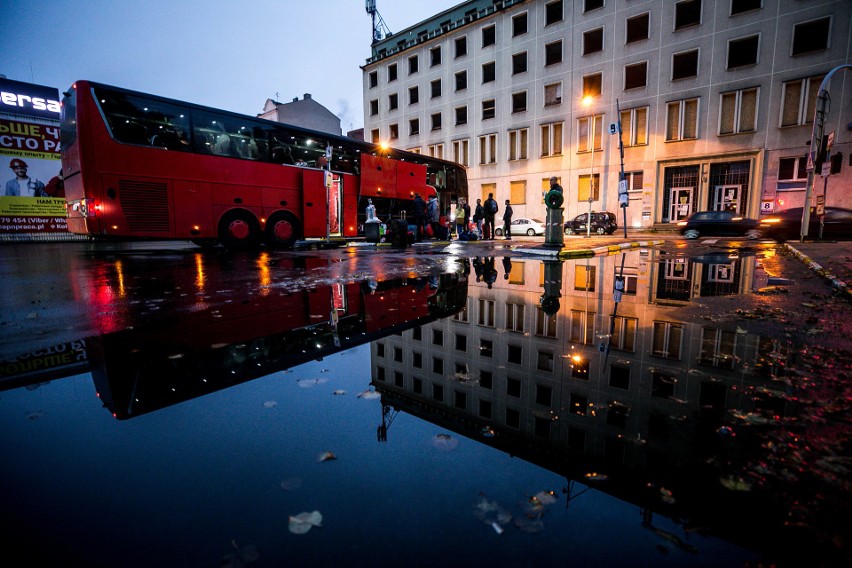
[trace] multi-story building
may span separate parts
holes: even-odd
[[[500,203],[511,198],[516,216],[544,218],[543,195],[555,175],[566,192],[565,218],[591,209],[616,211],[620,220],[618,184],[622,171],[630,194],[626,217],[628,227],[644,227],[679,221],[694,211],[731,209],[752,217],[804,204],[808,164],[807,154],[821,80],[833,69],[824,140],[833,132],[831,175],[817,166],[813,197],[827,195],[826,205],[852,206],[852,177],[852,2],[839,0],[470,0],[372,44],[372,55],[363,68],[365,139],[456,161],[468,167],[471,200],[494,193]]]

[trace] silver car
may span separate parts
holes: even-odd
[[[511,223],[511,233],[514,235],[526,235],[531,236],[540,235],[544,235],[545,231],[545,226],[542,220],[526,218],[516,218]],[[495,227],[495,236],[503,236],[503,226],[501,222],[500,225]]]

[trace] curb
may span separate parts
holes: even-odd
[[[639,248],[661,245],[666,242],[662,240],[655,240],[651,241],[636,241],[598,247],[590,249],[575,249],[571,250],[559,249],[540,249],[518,248],[513,250],[527,254],[546,256],[554,256],[560,259],[566,259],[585,258],[603,255],[611,255],[618,254],[625,250]]]
[[[799,260],[818,275],[828,280],[834,288],[852,297],[852,292],[846,282],[840,279],[832,273],[825,269],[819,264],[811,258],[789,244],[785,243],[784,246],[790,252]]]

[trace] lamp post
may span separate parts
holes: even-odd
[[[590,117],[591,123],[591,171],[589,185],[589,195],[588,200],[589,208],[587,216],[587,233],[586,238],[590,238],[590,234],[592,218],[593,188],[594,186],[594,163],[595,151],[596,117],[593,113]],[[590,95],[583,98],[583,106],[590,107],[593,99]]]

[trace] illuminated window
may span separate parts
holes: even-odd
[[[600,174],[596,173],[592,175],[585,174],[578,176],[578,202],[583,202],[588,201],[589,197],[594,201],[600,200]]]
[[[574,290],[581,291],[587,291],[591,292],[595,291],[596,267],[588,265],[577,265],[575,267]]]

